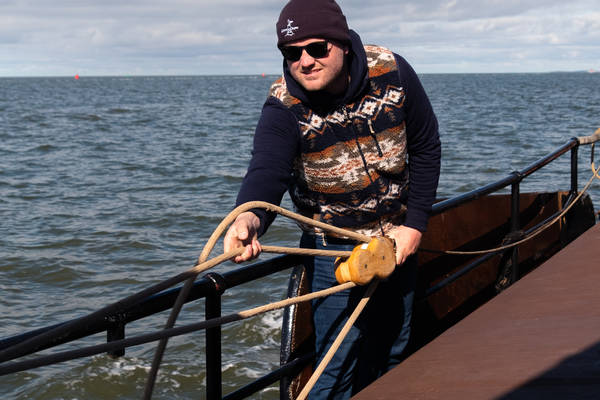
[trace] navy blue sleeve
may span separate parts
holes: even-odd
[[[293,163],[299,149],[299,141],[298,124],[293,114],[274,98],[269,98],[263,107],[261,115],[255,131],[252,156],[248,169],[241,186],[236,202],[237,206],[249,201],[263,201],[279,205],[292,177]],[[261,221],[261,225],[257,234],[262,235],[275,218],[275,214],[261,209],[254,209],[253,211]]]
[[[400,78],[404,85],[405,91],[405,109],[407,113],[406,120],[409,174],[409,194],[407,204],[407,212],[404,225],[417,229],[422,232],[426,230],[428,218],[435,200],[440,171],[441,153],[441,145],[439,137],[437,120],[432,107],[417,75],[410,65],[401,57],[396,55]]]

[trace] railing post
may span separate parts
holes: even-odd
[[[111,325],[107,330],[107,342],[110,342],[123,339],[125,338],[125,322],[118,318],[112,317],[114,318],[110,318]],[[117,358],[125,355],[125,348],[122,348],[109,351],[106,353],[112,358]]]
[[[517,181],[513,182],[511,186],[511,233],[517,232],[520,228],[520,186],[521,176],[517,171],[513,173],[520,178]],[[519,275],[518,256],[518,246],[515,246],[512,251],[512,260],[511,283],[513,283],[517,280]]]
[[[576,146],[571,149],[571,196],[576,195],[578,191],[578,147],[580,146]]]
[[[206,355],[206,399],[222,399],[221,340],[221,327],[217,326],[213,328],[206,329],[206,347],[205,351]],[[205,276],[213,283],[213,291],[206,296],[205,305],[205,320],[221,317],[221,296],[225,289],[225,281],[222,275],[215,273],[210,273]]]

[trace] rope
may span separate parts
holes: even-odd
[[[598,128],[592,135],[588,136],[578,137],[577,140],[580,145],[588,144],[592,144],[598,141],[600,141],[600,128]]]
[[[360,242],[368,242],[371,238],[365,235],[360,234],[317,221],[311,218],[305,217],[269,203],[260,201],[254,201],[245,203],[237,207],[228,214],[216,228],[203,249],[199,257],[199,263],[205,262],[220,237],[225,231],[229,225],[233,223],[238,216],[242,213],[253,209],[260,208],[277,213],[302,223],[335,233],[341,236],[356,240]],[[159,343],[155,352],[151,368],[148,375],[143,396],[144,400],[151,400],[153,390],[160,365],[168,342],[168,338],[163,338]],[[169,329],[173,327],[197,276],[202,271],[198,271],[186,281],[173,306],[164,329]],[[293,250],[286,248],[280,252],[298,254],[318,255],[313,251],[311,254],[296,250],[308,250],[306,249],[299,249]],[[269,246],[263,246],[265,252]],[[330,255],[328,254],[320,253],[319,255]],[[271,251],[276,247],[270,247]]]
[[[305,400],[310,391],[321,375],[322,373],[333,357],[344,339],[370,299],[371,296],[377,287],[379,281],[376,277],[370,284],[360,301],[329,349],[316,369],[311,376],[309,380],[304,387],[296,400]]]
[[[19,362],[7,363],[0,365],[0,376],[65,361],[94,355],[110,351],[147,343],[168,337],[177,336],[242,320],[264,313],[302,302],[330,295],[341,291],[351,289],[357,285],[352,282],[348,282],[336,286],[301,296],[286,299],[276,302],[220,317],[174,328],[161,330],[137,336],[74,350],[66,351]]]
[[[589,188],[595,179],[600,179],[599,170],[600,172],[600,166],[596,169],[592,161],[591,166],[593,174],[592,176],[583,189],[557,216],[547,223],[534,230],[531,234],[524,238],[506,245],[498,246],[499,247],[484,250],[468,251],[436,250],[421,248],[418,250],[428,252],[452,255],[480,255],[498,252],[512,248],[524,243],[532,239],[557,222],[576,204]],[[600,131],[600,127],[597,132],[598,134]]]
[[[600,174],[599,176],[598,171],[595,167],[594,160],[594,152],[595,144],[594,142],[591,146],[591,159],[590,161],[592,170],[596,178],[600,179]],[[600,127],[598,131],[598,134],[600,134]]]
[[[243,204],[234,209],[217,227],[208,241],[199,258],[204,260],[212,250],[220,236],[224,231],[235,219],[241,213],[257,208],[262,208],[268,211],[275,212],[281,215],[305,224],[313,226],[329,232],[335,233],[340,236],[355,240],[359,242],[369,242],[371,237],[351,231],[346,229],[340,228],[303,216],[267,202],[259,201],[251,201]]]
[[[183,281],[194,275],[211,268],[241,253],[243,249],[239,248],[220,255],[212,259],[196,265],[192,268],[164,281],[158,283],[106,306],[90,314],[73,320],[48,331],[35,336],[0,352],[0,363],[36,352],[54,338],[64,336],[74,327],[86,324],[92,324],[99,320],[103,320],[110,316],[115,315],[149,297]],[[273,246],[263,246],[263,252],[283,253],[287,251],[291,254],[308,255],[315,255],[348,257],[352,252],[309,249],[302,249]]]
[[[222,262],[230,259],[242,253],[245,248],[237,248],[212,259],[208,262],[200,264],[191,270],[194,274],[193,277],[188,279],[177,298],[164,330],[172,329],[177,317],[189,293],[197,275],[202,272]],[[292,254],[315,256],[349,257],[352,251],[340,251],[309,249],[280,247],[281,246],[262,246],[263,251],[269,253]],[[143,397],[145,399],[151,398],[159,367],[170,335],[160,339],[148,377]],[[174,314],[173,310],[178,310]],[[235,318],[230,321],[235,321]],[[268,307],[268,305],[262,307]],[[243,315],[243,312],[239,314]]]

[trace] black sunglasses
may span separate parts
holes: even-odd
[[[285,59],[291,61],[298,61],[301,57],[304,49],[311,57],[316,58],[322,58],[328,55],[329,50],[328,41],[317,41],[309,44],[305,46],[284,46],[280,47],[280,51]]]

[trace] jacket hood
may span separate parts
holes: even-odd
[[[354,31],[350,30],[351,45],[347,60],[349,64],[350,82],[344,94],[340,96],[333,96],[323,91],[313,92],[306,91],[292,76],[290,72],[285,59],[283,61],[284,76],[288,90],[290,94],[313,108],[322,108],[318,105],[325,105],[333,107],[350,102],[361,93],[366,86],[368,81],[368,69],[366,55],[362,42],[358,34]]]

